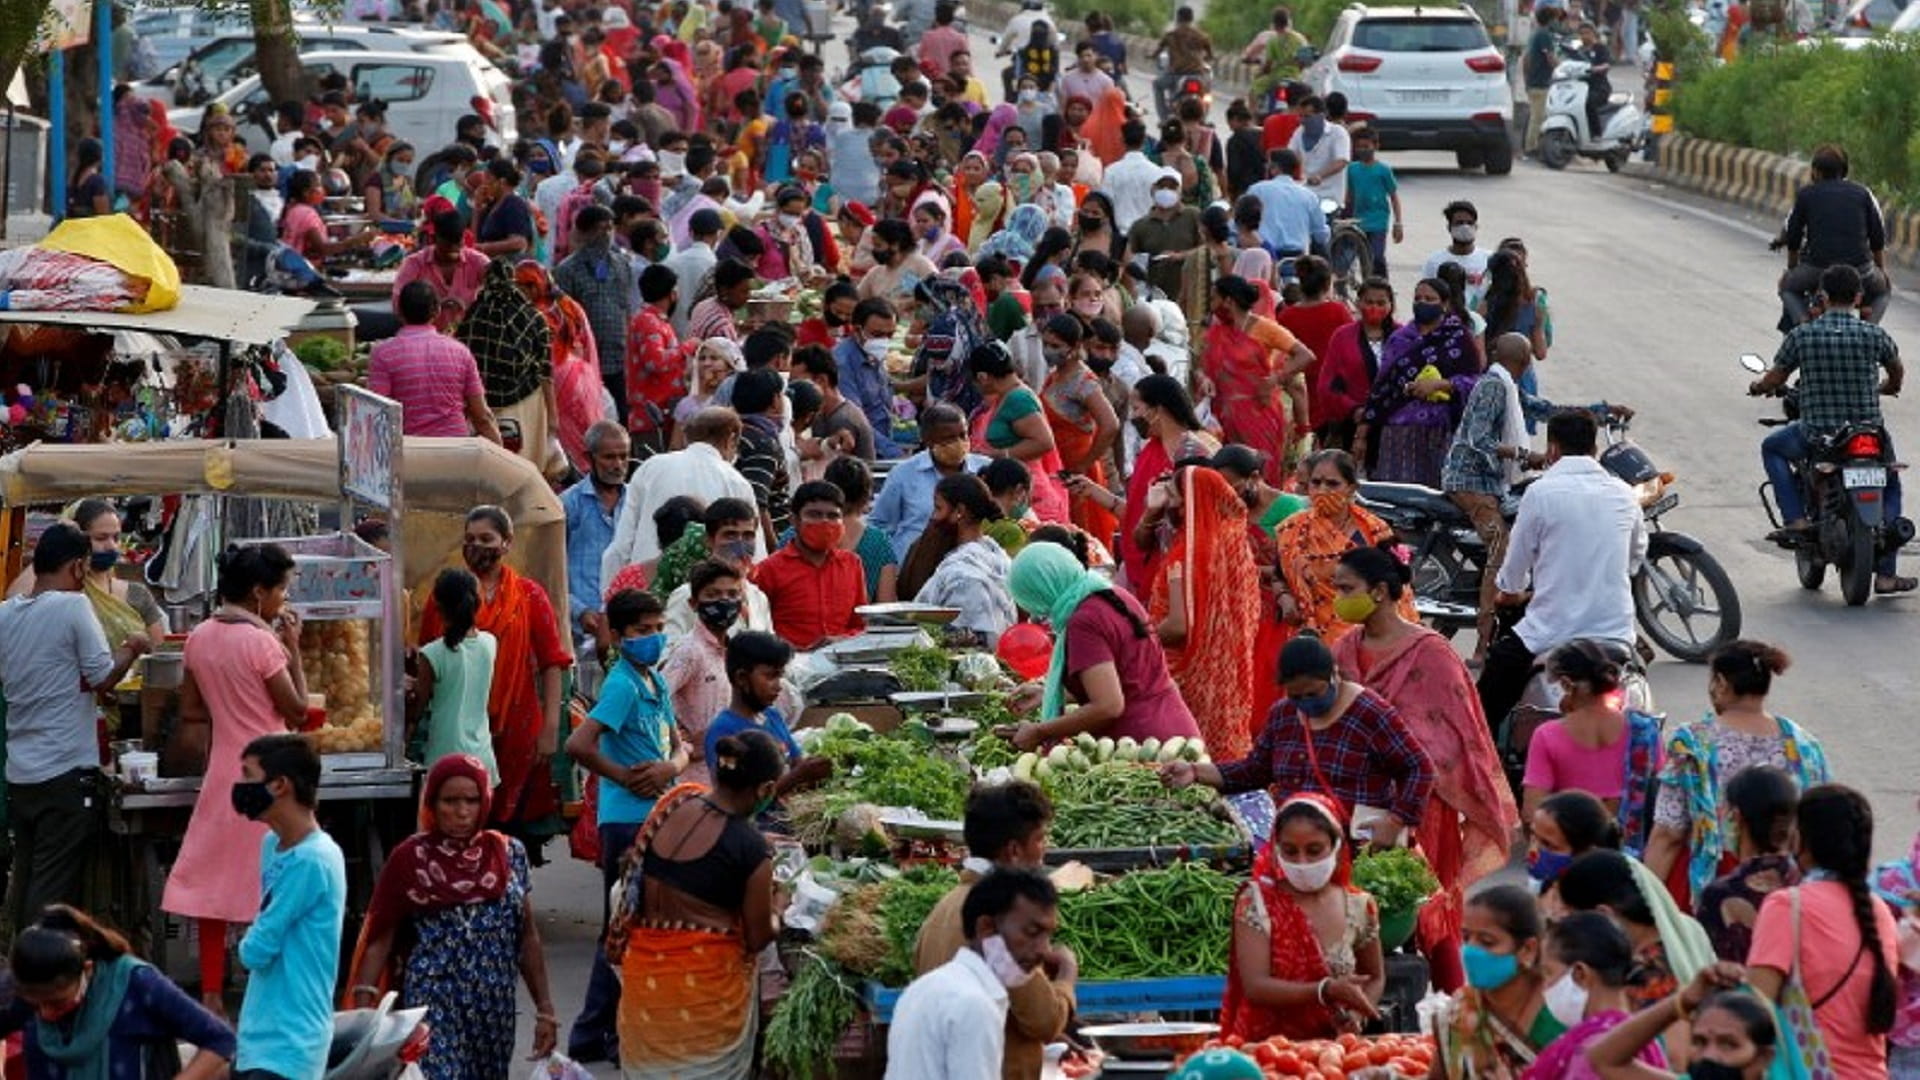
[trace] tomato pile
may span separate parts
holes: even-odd
[[[1427,1077],[1435,1045],[1430,1036],[1392,1034],[1371,1037],[1343,1034],[1336,1040],[1292,1041],[1281,1035],[1261,1042],[1244,1043],[1236,1036],[1209,1044],[1209,1048],[1224,1046],[1238,1049],[1254,1059],[1267,1078],[1303,1078],[1307,1080],[1346,1080],[1365,1070],[1389,1070],[1398,1077],[1421,1078]]]

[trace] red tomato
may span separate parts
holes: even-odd
[[[1300,1054],[1293,1050],[1275,1050],[1274,1067],[1287,1075],[1297,1076],[1303,1072],[1303,1062]]]

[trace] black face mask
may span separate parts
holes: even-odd
[[[1081,214],[1078,219],[1080,230],[1086,232],[1096,231],[1102,227],[1105,219]]]
[[[239,781],[232,786],[230,794],[231,804],[236,813],[249,820],[259,820],[274,804],[275,798],[264,781]]]
[[[1701,1060],[1691,1063],[1686,1074],[1689,1080],[1743,1080],[1744,1074],[1743,1068],[1712,1061]]]
[[[1089,356],[1086,362],[1087,367],[1097,375],[1105,375],[1112,369],[1115,363],[1115,359],[1099,358]]]
[[[1130,418],[1130,423],[1138,436],[1143,439],[1150,438],[1150,432],[1148,422],[1145,418],[1139,417]]]
[[[700,603],[697,608],[697,614],[701,622],[716,635],[724,635],[736,622],[742,607],[742,602],[737,599],[724,599]]]

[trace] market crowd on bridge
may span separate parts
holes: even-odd
[[[201,927],[201,1000],[179,991],[78,908],[94,769],[91,688],[111,686],[164,626],[150,596],[114,582],[115,508],[88,502],[44,535],[0,623],[0,678],[7,686],[13,1004],[32,1077],[161,1075],[146,1054],[179,1038],[200,1049],[180,1076],[321,1077],[334,1004],[370,1005],[389,986],[432,1010],[431,1080],[492,1080],[510,1073],[518,984],[535,1005],[534,1051],[618,1062],[629,1077],[754,1075],[759,956],[779,925],[764,815],[832,769],[794,741],[793,656],[860,633],[869,601],[957,608],[948,640],[986,649],[1045,640],[1012,742],[1028,751],[1076,734],[1203,738],[1218,764],[1166,765],[1167,785],[1271,792],[1277,820],[1238,902],[1223,1031],[1241,1042],[1357,1030],[1383,993],[1377,914],[1347,878],[1352,845],[1413,842],[1442,882],[1415,937],[1451,1007],[1439,1020],[1439,1075],[1760,1076],[1771,1058],[1821,1041],[1839,1076],[1920,1076],[1920,972],[1911,969],[1913,863],[1871,869],[1872,810],[1830,775],[1816,734],[1765,706],[1788,657],[1763,642],[1735,641],[1712,657],[1697,719],[1667,728],[1621,703],[1634,625],[1629,578],[1647,543],[1638,502],[1595,462],[1597,425],[1619,406],[1555,408],[1533,373],[1554,342],[1552,311],[1518,236],[1486,244],[1474,204],[1408,223],[1373,134],[1297,82],[1300,38],[1284,9],[1242,53],[1254,88],[1213,127],[1206,104],[1157,79],[1151,104],[1129,99],[1127,47],[1102,15],[1070,27],[1031,7],[1004,28],[1005,71],[983,71],[951,5],[917,0],[861,20],[851,47],[872,60],[835,85],[797,4],[445,1],[423,17],[518,65],[519,140],[502,146],[481,109],[439,146],[409,146],[338,76],[276,109],[279,138],[249,147],[216,109],[188,139],[131,93],[115,107],[115,161],[82,140],[68,213],[130,212],[234,255],[207,261],[216,284],[249,284],[294,255],[314,269],[377,238],[331,233],[318,207],[344,194],[419,230],[392,287],[400,332],[372,349],[368,385],[402,403],[407,435],[508,438],[564,492],[567,610],[513,566],[514,521],[496,506],[471,511],[459,556],[425,597],[409,701],[426,776],[418,834],[388,857],[354,950],[342,958],[343,857],[312,816],[320,762],[297,736],[306,698],[286,553],[269,544],[222,559],[219,611],[186,642],[187,714],[211,724],[210,773],[162,906]],[[1054,890],[1036,874],[1050,814],[1044,794],[1021,782],[975,791],[968,808],[969,877],[922,934],[924,990],[910,989],[892,1030],[893,1076],[1031,1076],[1072,1012],[1076,961],[1050,938]],[[1361,476],[1444,491],[1489,543],[1479,634],[1471,659],[1416,619],[1407,551],[1355,497]],[[549,986],[529,877],[561,826],[551,758],[562,750],[598,780],[597,829],[610,929],[587,987]],[[1562,715],[1535,734],[1516,792],[1492,741],[1538,660],[1563,690]],[[1378,277],[1336,284],[1324,198],[1359,224]],[[1210,71],[1216,48],[1183,7],[1163,41],[1170,76]],[[249,978],[236,1033],[224,1023],[228,925]],[[1405,294],[1384,277],[1410,233],[1433,249]],[[1533,889],[1478,885],[1524,837]],[[1511,522],[1502,504],[1527,465],[1545,469]],[[252,184],[237,216],[213,194],[242,173]],[[1495,634],[1496,608],[1532,594],[1509,635]],[[569,667],[581,716],[564,721]]]

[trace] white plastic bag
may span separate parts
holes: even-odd
[[[555,1053],[550,1055],[543,1061],[534,1065],[528,1080],[593,1080],[592,1074],[584,1067],[561,1054]]]
[[[426,1075],[417,1063],[408,1063],[399,1075],[398,1080],[426,1080]]]

